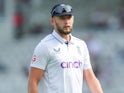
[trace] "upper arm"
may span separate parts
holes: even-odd
[[[40,69],[45,70],[49,60],[50,55],[49,57],[49,52],[47,46],[41,43],[39,43],[35,49],[33,54],[30,66],[35,68],[39,68]]]
[[[32,67],[31,66],[29,74],[28,87],[28,93],[38,93],[38,84],[44,73],[44,70]]]
[[[39,81],[42,77],[44,73],[44,70],[32,67],[30,68],[29,77],[29,83],[34,82],[32,83],[37,83],[37,85]]]
[[[86,82],[90,82],[92,79],[96,78],[92,68],[90,68],[88,69],[83,71],[84,79],[85,77]]]

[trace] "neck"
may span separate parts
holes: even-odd
[[[71,37],[70,34],[66,35],[63,35],[61,34],[59,35],[67,41],[70,41]]]
[[[68,34],[64,35],[66,34],[62,34],[57,31],[57,32],[61,37],[67,41],[70,41],[71,37],[70,34]]]

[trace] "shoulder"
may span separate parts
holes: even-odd
[[[77,44],[86,45],[86,42],[84,40],[73,36],[72,39],[73,37],[73,42]]]
[[[50,34],[48,35],[42,39],[39,43],[39,45],[48,45],[48,43],[54,41],[54,36],[53,38],[52,34]]]
[[[35,50],[46,50],[48,45],[49,45],[50,42],[54,40],[54,37],[50,34],[48,35],[41,40],[36,46]]]
[[[42,44],[46,44],[54,39],[55,38],[51,35],[53,34],[50,34],[48,35],[42,39],[40,43]]]

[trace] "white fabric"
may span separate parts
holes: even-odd
[[[54,30],[53,33],[44,38],[37,46],[34,52],[31,64],[31,67],[35,67],[46,71],[42,79],[41,80],[42,85],[41,87],[43,92],[41,93],[82,93],[82,91],[83,83],[82,85],[83,79],[83,70],[87,70],[87,69],[91,68],[90,60],[88,50],[86,45],[85,42],[79,39],[78,39],[71,35],[71,39],[69,43],[67,44],[65,44],[66,40],[65,40],[58,35]]]

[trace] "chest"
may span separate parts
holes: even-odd
[[[49,65],[58,67],[63,68],[78,68],[82,67],[83,63],[83,53],[80,46],[76,45],[58,45],[60,46],[53,47],[51,50],[50,55],[50,60],[51,58],[50,63],[51,64]]]

